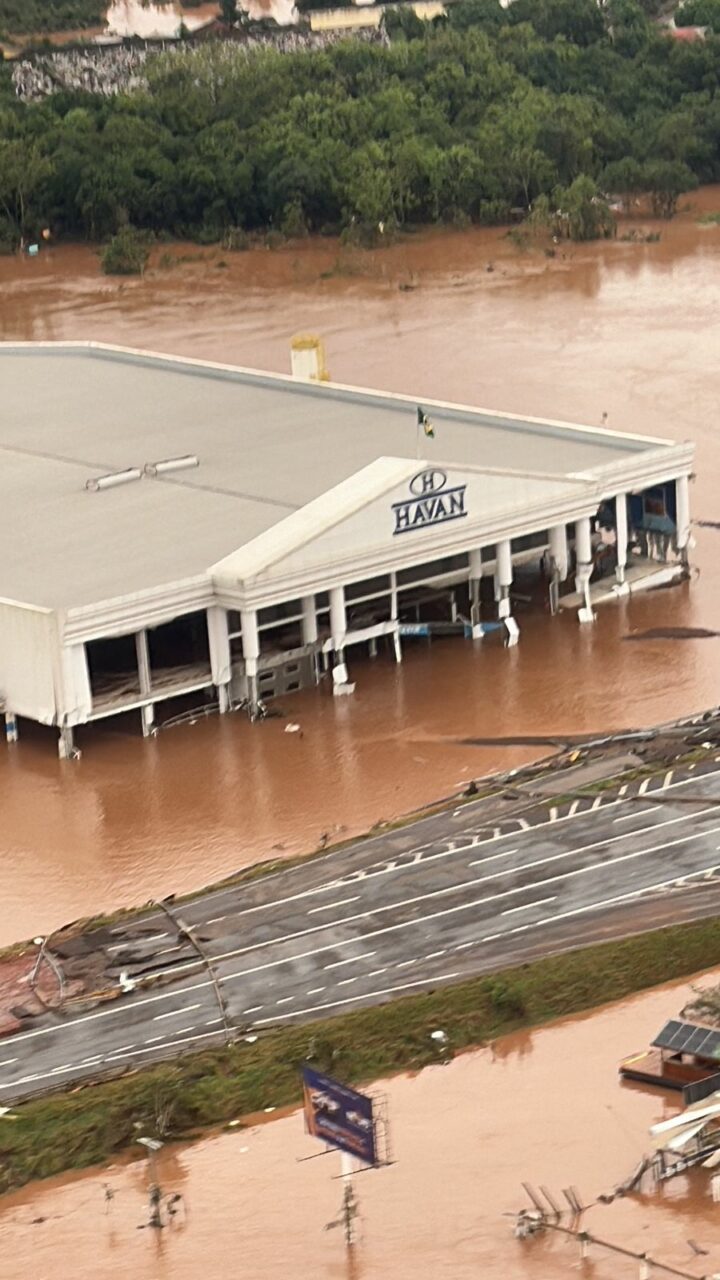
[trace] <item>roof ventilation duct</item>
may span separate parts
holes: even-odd
[[[198,467],[199,461],[196,455],[184,455],[175,458],[171,458],[152,463],[147,463],[144,467],[144,472],[147,476],[154,477],[178,471]]]
[[[138,468],[129,468],[86,480],[85,488],[89,491],[96,491],[111,488],[140,479],[142,475],[142,471]]]

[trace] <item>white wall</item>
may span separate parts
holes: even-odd
[[[56,672],[58,657],[57,621],[53,612],[0,600],[0,696],[8,710],[46,724],[55,723],[57,714]]]

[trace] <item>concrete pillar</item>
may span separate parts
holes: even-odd
[[[616,496],[616,545],[617,557],[616,578],[619,586],[625,586],[625,572],[627,564],[628,527],[627,514],[627,495],[623,493]]]
[[[343,651],[347,628],[344,588],[340,585],[330,589],[329,595],[330,613],[330,630],[334,649],[339,661],[343,662]]]
[[[482,630],[480,612],[480,596],[482,572],[482,561],[481,550],[473,548],[469,553],[469,585],[470,607],[470,618],[473,640],[482,638]]]
[[[318,639],[318,631],[316,607],[314,594],[302,598],[302,641],[303,645],[307,645],[314,644]]]
[[[509,595],[512,582],[512,557],[510,540],[505,539],[496,545],[495,596],[498,608],[498,618],[503,619],[509,618],[511,611]]]
[[[398,617],[398,600],[397,573],[393,570],[390,574],[390,583],[391,605],[390,614],[391,620],[396,621]]]
[[[4,714],[5,724],[5,733],[7,745],[17,743],[19,735],[18,730],[17,721],[14,713],[6,710]]]
[[[230,708],[230,685],[232,674],[232,661],[227,610],[219,606],[210,606],[206,613],[211,671],[218,700],[219,713],[226,713]]]
[[[581,622],[590,622],[594,620],[590,597],[590,579],[592,571],[592,543],[590,517],[585,517],[575,522],[576,576],[575,580],[576,590],[582,597],[583,602],[578,611],[578,617]]]
[[[74,731],[72,727],[64,725],[59,728],[58,753],[60,759],[66,759],[70,760],[79,758],[79,752],[76,751],[74,744]]]
[[[244,609],[241,612],[241,623],[243,654],[247,684],[247,695],[248,709],[252,715],[256,709],[258,701],[258,661],[260,654],[260,644],[257,615],[257,611]]]
[[[562,524],[551,528],[549,532],[549,548],[559,581],[563,581],[567,578],[568,570],[568,550],[566,525]]]
[[[683,559],[687,560],[688,545],[690,536],[690,514],[689,477],[687,475],[676,478],[676,507],[677,549],[682,553]]]
[[[151,678],[148,639],[146,630],[142,629],[135,634],[135,641],[140,693],[143,698],[151,694]],[[145,738],[151,734],[154,721],[154,707],[151,703],[141,707],[142,734]]]

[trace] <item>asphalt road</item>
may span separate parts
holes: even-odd
[[[248,1035],[284,1023],[332,1015],[457,980],[533,956],[621,932],[720,910],[720,788],[720,757],[687,774],[668,773],[615,794],[591,795],[489,826],[479,801],[247,884],[219,890],[173,909],[210,962],[202,960],[161,910],[113,930],[119,940],[105,948],[130,967],[151,954],[162,971],[152,985],[78,1013],[46,1014],[0,1044],[0,1105],[123,1067],[136,1066],[223,1041],[228,1023]]]

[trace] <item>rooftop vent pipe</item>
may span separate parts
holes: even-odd
[[[87,480],[85,487],[87,491],[96,491],[115,487],[141,478],[143,472],[138,468],[128,468],[123,470]]]
[[[178,471],[196,467],[200,464],[196,455],[184,455],[175,458],[171,458],[153,463],[147,463],[144,467],[144,473],[148,476],[152,477]]]

